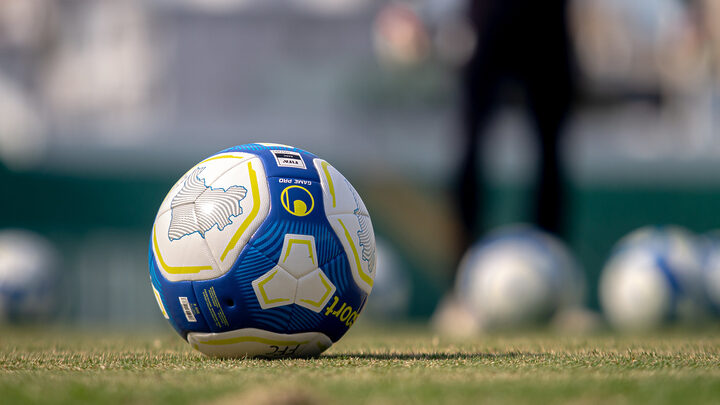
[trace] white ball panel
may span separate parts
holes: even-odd
[[[245,198],[240,201],[242,212],[240,216],[231,218],[232,222],[220,231],[216,226],[204,235],[212,254],[223,274],[231,268],[242,249],[266,218],[270,208],[270,197],[264,168],[259,158],[254,158],[232,168],[212,183],[212,187],[227,189],[233,186],[242,185],[247,191]],[[256,194],[253,189],[253,181],[257,183]],[[235,240],[233,239],[238,232],[241,232]],[[252,168],[251,172],[248,164]]]
[[[257,144],[268,147],[280,147],[293,149],[294,147],[289,145],[277,143],[261,142]]]
[[[233,152],[217,155],[209,158],[202,161],[191,168],[173,185],[163,201],[158,211],[158,215],[170,210],[171,201],[180,190],[185,179],[199,167],[207,167],[203,172],[202,177],[206,179],[206,184],[210,184],[227,170],[242,163],[246,160],[256,156],[246,153]]]
[[[311,272],[319,266],[316,246],[314,237],[310,235],[286,234],[280,256],[278,265],[285,269],[297,279]]]
[[[376,271],[375,237],[371,221],[366,207],[355,189],[339,171],[322,159],[315,159],[314,164],[321,180],[325,212],[331,225],[342,243],[349,260],[354,279],[358,286],[368,293],[372,290]]]
[[[314,356],[320,354],[332,345],[332,341],[324,334],[317,332],[310,332],[294,334],[280,334],[252,328],[247,328],[219,333],[204,333],[190,332],[187,337],[190,344],[196,349],[209,356],[222,358],[243,357],[247,356],[254,357],[266,357],[271,358],[293,356]]]
[[[271,308],[281,306],[292,304],[294,301],[297,288],[297,279],[281,267],[276,266],[265,274],[252,282],[259,303],[263,309]]]
[[[359,287],[369,294],[373,286],[376,272],[375,241],[374,232],[369,217],[360,215],[348,214],[327,216],[332,227],[342,244],[349,261],[352,272],[353,278]],[[364,228],[360,226],[363,224]]]
[[[320,312],[327,303],[332,297],[337,288],[329,281],[327,275],[319,268],[304,276],[298,280],[297,292],[296,294],[295,303],[315,312]]]
[[[168,234],[171,218],[171,211],[167,211],[156,218],[155,225],[153,229],[153,249],[158,267],[166,278],[171,281],[193,280],[206,279],[215,277],[220,273],[212,257],[204,240],[199,234],[195,233],[176,240],[171,241]]]
[[[197,177],[203,180],[199,186],[197,182],[191,187],[205,187],[199,195],[206,203],[198,205],[197,200],[189,201],[159,214],[156,218],[153,234],[153,246],[158,264],[165,277],[172,281],[212,279],[226,273],[232,266],[239,253],[266,217],[270,204],[269,192],[265,173],[260,159],[256,157],[249,159],[243,156],[239,158],[232,153],[208,159],[196,166],[204,168]],[[190,182],[183,180],[172,194],[177,195]],[[242,188],[246,191],[241,194],[235,193]],[[232,204],[240,204],[241,212]],[[216,198],[209,193],[218,193]],[[171,207],[174,197],[169,199]],[[218,200],[213,206],[213,198]],[[194,169],[190,173],[199,173]],[[170,234],[171,224],[174,230]]]
[[[345,177],[331,165],[321,159],[315,159],[314,164],[320,178],[323,191],[323,198],[326,215],[351,214],[357,212],[364,215],[369,215],[366,207],[355,189]]]

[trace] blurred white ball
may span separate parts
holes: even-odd
[[[364,315],[371,319],[384,321],[400,319],[407,316],[411,297],[411,281],[401,259],[390,243],[376,237],[376,274],[371,297],[366,305]]]
[[[555,312],[564,308],[581,305],[584,297],[584,277],[569,252],[560,241],[546,233],[528,226],[516,225],[496,230],[467,252],[461,263],[457,279],[456,294],[476,318],[480,328],[517,327],[548,320]]]
[[[658,327],[665,322],[675,318],[686,320],[701,318],[705,307],[700,256],[695,236],[685,229],[674,226],[665,227],[645,227],[633,232],[619,241],[601,274],[599,286],[600,302],[607,320],[617,329],[626,330],[646,330]]]
[[[57,254],[51,243],[39,235],[28,231],[15,229],[0,230],[0,321],[26,323],[45,320],[55,311],[57,292]]]

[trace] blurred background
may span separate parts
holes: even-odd
[[[42,241],[46,266],[57,268],[52,284],[59,288],[52,315],[66,324],[164,325],[153,298],[147,271],[147,244],[155,213],[166,192],[183,172],[206,156],[230,146],[259,141],[291,144],[326,158],[352,181],[366,202],[382,245],[377,273],[391,273],[371,300],[398,300],[392,318],[428,320],[446,291],[453,288],[463,225],[454,200],[454,186],[464,150],[460,118],[462,83],[459,75],[478,42],[464,0],[387,1],[381,0],[5,0],[0,1],[0,229],[30,231]],[[573,70],[577,86],[560,149],[566,175],[565,231],[559,236],[584,272],[587,288],[582,304],[599,311],[598,287],[601,271],[618,239],[645,225],[676,224],[700,234],[720,227],[720,4],[712,0],[574,0],[567,3],[567,23],[574,55]],[[501,225],[533,221],[533,194],[540,148],[521,96],[510,90],[502,99],[478,145],[483,200],[480,235]],[[518,27],[520,38],[534,36]]]

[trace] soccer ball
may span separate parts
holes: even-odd
[[[667,227],[645,227],[633,232],[619,241],[602,272],[599,285],[600,302],[607,319],[614,328],[625,330],[645,330],[655,328],[672,319],[682,319],[687,320],[700,317],[705,306],[702,282],[702,270],[700,254],[695,237],[688,231],[679,227],[669,226]]]
[[[207,355],[218,357],[280,357],[317,355],[339,340],[356,321],[373,287],[375,275],[375,239],[369,214],[357,191],[334,167],[311,153],[286,145],[260,143],[232,147],[209,157],[193,167],[173,186],[160,207],[153,226],[149,252],[149,270],[154,293],[163,315],[194,348]]]
[[[57,268],[58,260],[57,253],[48,240],[30,231],[15,229],[0,230],[0,322],[27,323],[46,321],[55,311],[57,304],[57,292],[56,287],[58,279]]]
[[[516,225],[498,229],[468,251],[461,262],[456,283],[456,295],[475,317],[479,327],[483,329],[527,326],[548,319],[557,311],[568,307],[581,305],[584,295],[584,277],[570,254],[561,242],[548,234],[529,226]]]

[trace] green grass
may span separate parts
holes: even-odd
[[[369,327],[361,324],[321,357],[313,359],[267,360],[220,360],[207,358],[195,352],[183,340],[169,332],[135,334],[4,329],[0,337],[0,403],[173,403],[335,403],[350,404],[421,403],[527,403],[552,402],[575,403],[669,403],[686,402],[717,403],[720,399],[720,335],[717,330],[688,332],[673,330],[650,336],[616,336],[608,334],[569,337],[547,332],[534,332],[504,336],[485,336],[463,341],[438,337],[419,327],[391,328]]]

